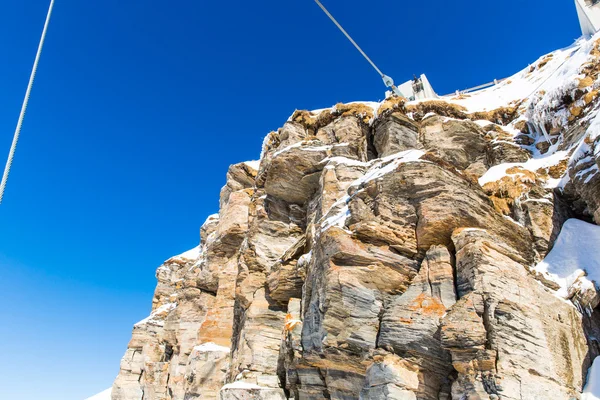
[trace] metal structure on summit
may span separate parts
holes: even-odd
[[[318,5],[363,56],[373,67],[382,78],[386,86],[391,88],[394,94],[405,97],[409,100],[418,100],[436,98],[440,98],[433,89],[427,78],[424,74],[410,81],[408,81],[396,87],[392,78],[382,73],[382,72],[358,45],[339,23],[323,5],[319,0],[314,0]],[[585,36],[591,36],[600,31],[600,0],[574,0],[582,33]],[[497,80],[495,78],[493,82],[488,83],[471,88],[454,92],[441,97],[448,97],[476,91],[497,85],[506,79]]]
[[[589,36],[593,35],[600,30],[600,0],[575,0],[575,3],[580,24],[583,35],[587,35]]]
[[[24,99],[17,124],[13,137],[12,145],[11,146],[0,186],[0,203],[2,202],[13,160],[20,135],[21,129],[31,93],[32,87],[34,82],[46,35],[50,21],[54,5],[55,0],[51,0],[38,48]]]

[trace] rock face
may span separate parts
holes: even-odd
[[[211,216],[201,228],[201,246],[165,262],[157,271],[158,281],[150,317],[136,324],[112,391],[112,400],[271,399],[524,400],[579,399],[588,369],[599,348],[593,336],[599,331],[597,312],[584,313],[568,300],[557,297],[555,286],[531,268],[546,256],[567,217],[600,220],[600,182],[597,135],[585,129],[594,124],[570,119],[552,132],[553,144],[532,126],[541,122],[530,114],[543,98],[532,99],[529,108],[516,106],[473,114],[453,103],[432,102],[408,107],[402,99],[392,98],[377,106],[350,103],[317,113],[297,112],[280,130],[267,136],[261,161],[232,165],[221,193],[219,216]],[[577,115],[592,117],[593,101]],[[542,158],[535,148],[545,142],[548,157]],[[596,44],[583,50],[593,53]]]
[[[586,339],[582,329],[582,317],[578,311],[554,296],[547,296],[547,291],[524,269],[525,260],[521,259],[518,251],[487,231],[467,229],[455,231],[453,239],[456,249],[456,266],[458,295],[462,299],[454,305],[442,323],[441,336],[442,346],[452,353],[452,364],[458,373],[458,379],[453,383],[452,392],[455,397],[463,393],[477,394],[484,399],[486,393],[508,399],[530,398],[535,399],[559,398],[563,399],[576,398],[584,378],[582,371],[589,361]]]

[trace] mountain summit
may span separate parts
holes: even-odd
[[[149,317],[136,324],[112,391],[112,400],[205,399],[384,399],[421,400],[506,399],[549,400],[592,399],[599,383],[588,371],[600,350],[599,294],[595,276],[600,277],[600,100],[600,35],[546,55],[512,77],[482,91],[416,102],[393,96],[380,103],[356,102],[316,111],[296,111],[280,129],[266,136],[260,160],[231,165],[220,198],[220,212],[203,223],[199,247],[167,260],[156,272],[158,282]]]

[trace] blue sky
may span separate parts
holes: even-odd
[[[199,227],[207,215],[218,211],[218,197],[229,164],[258,158],[263,136],[281,125],[296,108],[323,108],[341,101],[380,100],[385,90],[379,78],[311,0],[207,1],[106,0],[102,1],[57,0],[54,16],[0,216],[0,302],[4,317],[0,327],[3,361],[0,365],[0,398],[26,400],[81,400],[112,385],[134,323],[148,315],[155,283],[154,271],[163,260],[197,245]],[[571,44],[580,34],[572,1],[538,0],[401,2],[389,0],[323,0],[325,4],[385,72],[401,82],[425,71],[437,92],[443,94],[510,75],[551,50]],[[0,162],[4,165],[49,0],[12,0],[2,2],[0,16]]]

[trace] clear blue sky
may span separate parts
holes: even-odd
[[[384,88],[376,74],[310,0],[208,1],[105,0],[101,1],[58,0],[4,203],[0,207],[0,301],[3,317],[0,326],[0,398],[24,400],[81,400],[112,385],[134,323],[148,315],[155,283],[154,271],[163,260],[197,245],[199,227],[207,215],[217,212],[219,193],[229,164],[258,158],[263,135],[279,127],[296,108],[322,108],[339,102],[382,99]],[[572,0],[437,1],[353,0],[323,1],[385,72],[400,82],[425,71],[439,94],[509,76],[546,52],[571,44],[580,34]],[[4,165],[49,0],[6,0],[0,4],[0,162]]]

